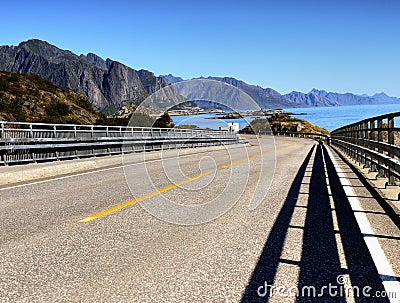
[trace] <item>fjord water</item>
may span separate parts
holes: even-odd
[[[400,104],[385,104],[381,105],[357,105],[349,106],[327,107],[299,108],[294,108],[284,109],[295,114],[305,113],[305,115],[298,115],[297,117],[308,121],[314,124],[327,129],[331,131],[345,125],[375,116],[400,111]]]
[[[331,131],[342,126],[374,116],[400,111],[400,104],[386,104],[382,105],[357,105],[349,106],[327,107],[297,108],[288,108],[284,110],[294,113],[296,117],[306,120],[314,124],[327,129]],[[176,125],[185,124],[197,125],[203,128],[207,128],[218,129],[219,126],[223,126],[230,122],[240,122],[240,129],[246,126],[255,117],[246,117],[246,119],[231,119],[227,120],[215,119],[209,119],[215,116],[215,114],[203,114],[201,115],[177,116],[172,117]],[[396,122],[396,126],[400,124]]]
[[[240,119],[213,119],[215,116],[215,114],[201,114],[199,115],[173,116],[171,117],[176,125],[196,125],[202,128],[219,129],[220,126],[226,126],[227,123],[238,122],[240,126],[240,129],[242,129],[250,123],[255,117],[247,117]]]

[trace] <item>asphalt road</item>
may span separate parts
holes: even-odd
[[[251,146],[231,146],[224,150],[174,157],[166,153],[162,160],[154,160],[129,165],[123,168],[113,168],[14,186],[0,186],[0,302],[296,302],[389,302],[388,298],[377,298],[386,289],[397,290],[400,273],[400,231],[346,164],[331,150],[312,140],[276,137],[276,148],[269,136],[259,140],[250,139]],[[351,296],[328,294],[324,286],[331,285],[344,288],[370,288],[369,295]],[[317,297],[307,293],[291,294],[305,288],[315,288]],[[287,292],[265,291],[270,284]],[[392,298],[390,302],[400,302],[400,293],[394,293]]]

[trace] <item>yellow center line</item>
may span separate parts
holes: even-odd
[[[223,166],[220,168],[224,169],[240,163],[245,162],[253,158],[257,157],[257,155],[254,155],[250,156],[246,158],[239,160]]]
[[[133,200],[124,203],[111,208],[93,215],[84,219],[80,220],[81,223],[90,221],[106,215],[136,203],[152,197],[177,187],[195,180],[207,175],[211,174],[211,171],[209,171],[187,179],[182,181],[163,188]]]
[[[160,189],[151,193],[121,204],[103,211],[83,219],[78,222],[82,222],[80,223],[88,222],[106,215],[119,210],[128,206],[155,196],[159,194],[170,190],[179,186],[193,181],[212,173],[213,172],[209,171],[187,179],[182,181]],[[274,150],[270,150],[258,155],[253,155],[248,157],[231,163],[223,166],[220,168],[224,169],[240,163],[248,161],[259,156],[273,151]],[[292,144],[285,146],[280,147],[275,150],[280,150],[291,146],[297,143],[292,143]]]

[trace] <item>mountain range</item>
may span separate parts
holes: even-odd
[[[283,95],[270,88],[263,88],[257,85],[252,85],[236,79],[228,77],[221,78],[221,77],[201,77],[192,79],[208,79],[215,80],[227,83],[239,88],[249,95],[263,108],[271,108],[284,107],[288,108],[293,107],[311,107],[332,106],[355,105],[391,104],[400,103],[400,98],[391,97],[382,92],[372,95],[374,96],[362,95],[358,95],[350,93],[343,93],[345,94],[323,91],[325,90],[312,89],[309,93],[305,93],[294,91],[290,93]],[[180,77],[176,77],[170,74],[168,75],[160,75],[169,84],[174,84],[185,80]]]
[[[190,80],[198,79],[202,79],[218,81],[226,83],[231,85],[240,89],[246,93],[262,108],[276,108],[299,107],[294,105],[292,101],[271,88],[263,88],[259,86],[247,84],[246,82],[230,77],[210,77],[205,78],[205,77],[194,78]],[[176,77],[170,74],[168,75],[160,75],[169,84],[174,84],[179,82],[184,81],[181,77]],[[200,105],[207,104],[203,101],[195,101]]]
[[[343,93],[327,92],[323,90],[313,89],[308,93],[305,93],[294,91],[290,93],[282,95],[276,91],[270,88],[263,88],[257,85],[251,85],[231,77],[206,77],[208,78],[201,77],[192,79],[208,79],[221,81],[239,88],[249,95],[263,108],[273,108],[282,107],[286,108],[297,107],[319,107],[334,106],[357,105],[390,104],[400,104],[400,98],[391,97],[382,92],[372,95],[374,96],[362,95],[358,95],[350,93]],[[169,84],[174,84],[185,80],[180,77],[176,77],[171,74],[167,75],[160,75]]]
[[[127,104],[137,104],[155,91],[168,85],[163,78],[155,76],[152,72],[145,70],[141,70],[137,71],[117,61],[109,59],[104,60],[95,54],[91,53],[79,56],[67,50],[63,50],[44,41],[33,39],[21,43],[17,46],[0,46],[0,70],[25,74],[36,74],[46,79],[63,88],[69,88],[79,93],[83,93],[97,110],[102,110],[110,108],[114,108],[118,109]]]
[[[68,88],[85,95],[96,110],[100,110],[106,113],[111,113],[120,109],[125,105],[137,105],[158,90],[163,87],[163,107],[169,104],[174,105],[187,99],[179,96],[168,85],[183,81],[184,79],[171,75],[157,76],[149,70],[136,70],[114,60],[104,59],[93,53],[89,53],[85,55],[77,55],[68,50],[63,50],[47,42],[36,39],[32,39],[21,43],[17,46],[0,46],[0,70],[22,74],[36,74],[60,87]],[[294,92],[283,95],[271,88],[264,88],[257,85],[252,85],[240,80],[230,77],[200,77],[199,79],[206,79],[224,82],[242,90],[250,96],[263,108],[278,108],[349,105],[394,103],[400,103],[400,98],[390,97],[383,93],[379,93],[372,96],[347,93],[343,94],[314,89],[308,93]]]

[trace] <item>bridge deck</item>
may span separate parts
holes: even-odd
[[[125,168],[116,168],[16,185],[0,187],[0,302],[11,302],[100,302],[267,302],[295,302],[296,298],[290,295],[293,291],[314,288],[318,294],[323,291],[322,298],[311,298],[306,293],[297,296],[297,302],[390,302],[381,298],[331,297],[324,288],[330,285],[347,289],[357,287],[362,290],[370,286],[369,295],[376,296],[386,289],[397,291],[400,274],[400,231],[348,166],[330,149],[313,140],[276,137],[276,157],[270,138],[264,136],[259,142],[250,138],[251,147],[229,147],[224,150],[134,164]],[[169,200],[194,207],[212,201],[217,201],[193,214],[187,208],[176,208],[177,212],[168,214]],[[249,210],[255,188],[261,194],[262,203],[253,210]],[[209,219],[209,213],[222,215],[208,223],[195,225],[181,225]],[[282,288],[284,297],[277,291],[265,292],[266,285]],[[145,208],[154,213],[180,225],[168,223],[153,216]],[[400,291],[396,296],[391,302],[400,302]]]

